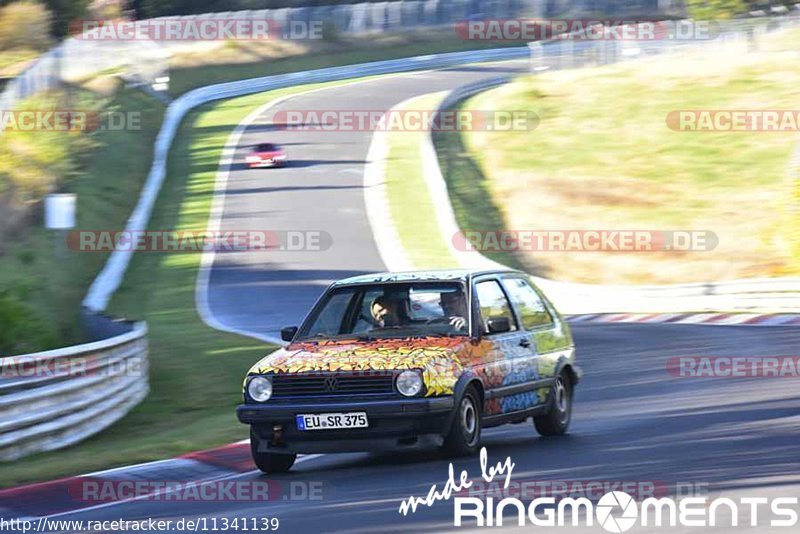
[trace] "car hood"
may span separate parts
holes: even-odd
[[[250,374],[318,372],[379,371],[413,369],[422,369],[428,396],[451,393],[463,367],[462,354],[469,342],[462,338],[420,338],[377,340],[365,342],[351,340],[293,343],[288,347],[276,351],[264,358],[251,368]]]

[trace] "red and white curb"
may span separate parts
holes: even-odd
[[[567,322],[574,323],[658,323],[710,325],[723,326],[800,326],[800,315],[794,314],[765,314],[743,313],[722,313],[705,312],[701,313],[662,313],[646,314],[642,313],[594,314],[585,314],[566,316]]]
[[[251,457],[249,439],[214,449],[190,453],[176,458],[123,467],[72,477],[0,490],[0,517],[32,518],[57,516],[75,512],[93,510],[133,501],[150,499],[169,500],[170,489],[155,490],[150,493],[134,491],[135,497],[115,499],[87,499],[84,491],[88,484],[97,483],[113,487],[124,487],[119,483],[142,483],[141,487],[156,488],[163,483],[173,486],[180,486],[183,492],[191,485],[200,486],[217,482],[223,482],[256,472]],[[298,458],[298,462],[310,459],[318,455],[309,455]]]

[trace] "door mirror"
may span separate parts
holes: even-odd
[[[511,326],[509,318],[505,316],[493,316],[488,319],[487,324],[488,332],[489,334],[502,333],[511,331]]]
[[[289,327],[285,327],[281,329],[281,339],[287,342],[291,342],[297,333],[299,327],[295,326],[291,326]]]

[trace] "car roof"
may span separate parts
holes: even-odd
[[[509,269],[497,269],[493,270],[479,269],[445,269],[441,270],[429,270],[394,272],[381,272],[356,276],[340,280],[333,283],[332,286],[337,287],[353,285],[357,285],[381,283],[411,282],[420,281],[424,282],[435,281],[465,281],[469,278],[479,275],[503,273],[520,273],[520,271]]]

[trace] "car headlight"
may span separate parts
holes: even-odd
[[[265,402],[271,398],[273,389],[271,380],[269,378],[262,376],[254,376],[248,384],[247,390],[250,397],[257,402]]]
[[[399,374],[396,380],[396,386],[398,391],[403,395],[409,397],[416,396],[422,390],[423,384],[423,380],[421,375],[418,371],[406,370]]]

